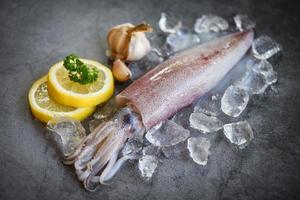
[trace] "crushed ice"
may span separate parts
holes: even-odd
[[[197,19],[194,26],[194,31],[197,33],[217,32],[228,30],[229,25],[227,21],[223,18],[219,16],[208,14],[210,15],[204,15],[200,18]]]
[[[255,57],[259,59],[268,59],[280,51],[281,51],[281,47],[278,43],[268,36],[262,35],[254,40],[252,44],[252,50]]]
[[[62,152],[64,156],[67,156],[71,154],[75,151],[77,146],[79,145],[82,140],[86,135],[85,129],[84,128],[79,121],[70,118],[64,117],[57,117],[59,118],[54,118],[50,120],[47,124],[47,129],[51,131],[51,133],[55,134],[54,138],[61,149]]]
[[[124,146],[116,165],[118,169],[126,160],[138,160],[138,168],[143,178],[150,179],[154,173],[158,165],[158,156],[162,154],[167,158],[178,158],[178,155],[184,152],[189,153],[192,160],[200,165],[207,165],[211,145],[209,139],[201,136],[197,137],[190,137],[192,128],[200,131],[200,133],[208,133],[215,132],[222,129],[224,134],[229,141],[240,148],[244,148],[253,138],[253,131],[250,124],[242,118],[239,122],[232,122],[233,117],[239,117],[246,107],[252,95],[263,94],[269,85],[273,89],[273,84],[277,82],[277,74],[272,65],[267,59],[281,51],[281,46],[275,41],[267,36],[260,36],[253,41],[252,48],[252,52],[246,65],[244,73],[233,81],[228,88],[220,92],[220,96],[213,94],[205,100],[201,99],[195,104],[189,117],[185,116],[186,120],[183,124],[174,122],[177,120],[168,120],[157,125],[148,131],[145,135],[146,140],[142,141],[136,138],[129,139]],[[193,30],[183,26],[182,22],[173,16],[162,13],[158,25],[162,32],[158,33],[152,33],[150,40],[152,44],[152,51],[140,61],[130,63],[129,66],[133,71],[133,80],[139,78],[144,72],[149,70],[173,54],[189,47],[215,39],[228,34],[231,29],[227,20],[219,16],[213,15],[203,15],[196,20]],[[49,130],[59,137],[63,154],[66,156],[72,153],[80,142],[86,135],[83,127],[78,121],[65,118],[61,118],[50,121],[47,126]],[[89,128],[92,132],[98,124],[112,116],[117,109],[113,98],[110,101],[98,107],[92,118],[88,123]],[[255,23],[251,18],[244,14],[238,14],[233,18],[236,28],[241,31],[255,28]]]
[[[253,60],[251,66],[248,65],[247,67],[252,70],[258,73],[259,73],[263,74],[267,83],[268,84],[272,84],[277,82],[277,72],[275,71],[274,70],[271,63],[266,60]]]
[[[254,21],[249,18],[248,15],[244,14],[238,14],[234,17],[234,21],[238,30],[240,31],[249,30],[255,28],[256,25]]]
[[[167,120],[158,130],[154,131],[148,131],[145,136],[147,140],[151,143],[156,146],[170,146],[175,145],[187,139],[190,135],[190,131],[184,128],[173,121],[169,120]]]
[[[158,162],[157,158],[155,156],[151,155],[144,155],[139,159],[138,166],[138,167],[141,173],[142,177],[147,178],[145,179],[150,179],[155,171],[156,167],[157,169]]]
[[[161,13],[161,17],[158,23],[159,27],[161,30],[162,31],[166,33],[174,33],[178,32],[181,28],[182,27],[182,23],[181,21],[177,21],[174,17],[170,19],[167,15],[166,13]]]
[[[198,130],[202,133],[206,133],[215,132],[222,129],[227,139],[232,143],[240,148],[244,148],[253,138],[253,132],[250,124],[246,121],[242,121],[230,123],[233,117],[239,117],[245,110],[252,95],[256,95],[264,93],[269,86],[273,88],[273,84],[277,82],[277,74],[272,65],[272,64],[266,60],[280,51],[281,47],[278,43],[267,36],[260,36],[252,43],[252,52],[245,66],[244,72],[231,83],[226,90],[221,91],[220,95],[214,94],[204,100],[202,99],[195,103],[187,122],[180,117],[180,126],[177,119],[180,114],[165,122],[157,125],[148,131],[145,136],[149,144],[144,146],[142,152],[138,165],[143,177],[147,178],[151,178],[158,164],[157,156],[161,153],[167,158],[178,158],[179,155],[187,151],[194,162],[201,165],[207,165],[211,145],[209,139],[204,137],[190,137],[190,128]],[[152,55],[153,59],[160,62],[177,52],[201,43],[207,42],[228,34],[231,29],[227,20],[219,16],[209,14],[203,15],[196,20],[193,31],[184,26],[181,21],[172,16],[168,16],[163,12],[158,24],[163,34],[161,35],[157,34],[153,35],[151,40],[153,44]],[[255,22],[248,16],[244,14],[236,14],[233,19],[236,27],[239,31],[249,30],[255,28]],[[182,127],[185,123],[189,124],[191,128]],[[225,118],[226,124],[222,123]],[[146,61],[144,64],[148,65]]]
[[[208,133],[215,132],[221,129],[223,125],[222,121],[220,121],[217,117],[213,116],[209,116],[203,113],[192,113],[190,116],[189,120],[190,122],[190,126],[195,129],[199,130],[205,133]]]
[[[117,111],[117,107],[115,102],[115,98],[111,98],[109,101],[103,104],[99,105],[93,116],[96,119],[100,120],[104,120],[108,118]]]
[[[262,73],[251,70],[250,70],[246,72],[244,76],[239,79],[235,84],[237,86],[249,92],[249,94],[260,94],[264,93],[268,86],[268,85],[267,81],[265,77]]]
[[[133,139],[129,139],[125,144],[122,150],[122,154],[123,156],[127,156],[131,158],[132,159],[137,158],[139,153],[142,151],[142,144],[140,140],[135,138],[131,138]]]
[[[214,95],[209,99],[201,99],[195,104],[194,108],[194,112],[199,112],[203,113],[207,115],[214,116],[218,116],[220,112],[220,103],[219,96],[215,95]]]
[[[249,95],[247,91],[241,88],[234,86],[229,86],[224,93],[224,94],[221,101],[221,108],[224,113],[232,117],[236,117],[240,115],[243,112],[247,105],[249,100]]]
[[[224,125],[224,133],[231,143],[238,145],[240,148],[244,148],[253,138],[253,132],[250,124],[246,121],[241,121],[239,122],[227,124]]]
[[[194,162],[195,162],[200,165],[206,165],[208,161],[208,157],[210,153],[209,150],[211,145],[209,139],[202,137],[192,137],[190,138],[189,138],[187,143],[187,147],[189,151],[190,155]]]
[[[187,30],[180,30],[175,33],[172,33],[167,36],[166,42],[170,47],[173,52],[177,52],[184,49],[191,47],[199,43],[200,43],[200,37],[195,34],[191,33]]]

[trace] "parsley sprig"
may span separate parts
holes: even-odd
[[[97,68],[93,67],[94,68],[89,68],[86,64],[81,61],[78,56],[74,54],[71,54],[65,58],[64,61],[64,66],[68,71],[68,75],[71,81],[77,82],[81,84],[86,84],[91,83],[97,80],[99,71],[98,70]]]

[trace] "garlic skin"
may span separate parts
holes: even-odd
[[[132,76],[132,74],[130,70],[126,65],[126,64],[119,59],[118,59],[114,61],[112,67],[112,72],[115,79],[120,82],[125,82],[129,80]]]
[[[129,61],[134,61],[139,60],[145,56],[151,50],[151,46],[149,40],[146,38],[145,33],[137,32],[138,33],[134,33],[134,35],[131,39],[129,47],[129,53],[127,59]]]
[[[151,45],[144,32],[149,32],[153,30],[149,25],[144,23],[139,25],[135,26],[129,23],[124,24],[118,25],[112,28],[111,29],[108,34],[107,39],[110,50],[111,57],[125,61],[135,61],[140,59],[146,55],[151,49]]]

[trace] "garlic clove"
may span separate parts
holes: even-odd
[[[127,81],[131,78],[132,74],[130,70],[126,65],[126,64],[119,59],[118,59],[114,61],[112,67],[112,72],[115,79],[120,82],[125,82]]]
[[[129,47],[129,51],[127,59],[129,61],[134,61],[139,60],[145,56],[151,50],[151,46],[149,41],[146,37],[145,34],[140,32],[135,32],[137,33],[133,33],[130,43]]]

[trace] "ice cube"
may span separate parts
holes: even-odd
[[[194,112],[199,112],[203,113],[207,115],[216,116],[220,113],[220,101],[217,96],[213,95],[210,99],[201,99],[198,101],[194,107]]]
[[[200,38],[195,34],[193,34],[186,30],[181,30],[174,33],[169,34],[166,40],[167,43],[170,47],[173,52],[176,52],[193,46],[199,43],[200,42]]]
[[[142,153],[144,154],[142,155],[149,155],[158,156],[160,153],[160,148],[156,146],[152,145],[148,145],[148,146],[143,147]]]
[[[272,84],[277,82],[277,72],[275,72],[273,68],[271,63],[266,60],[254,60],[246,66],[250,69],[251,69],[256,72],[259,73],[263,74],[265,77],[267,84]]]
[[[275,41],[268,36],[263,35],[255,39],[252,44],[252,50],[255,57],[259,59],[267,59],[271,57],[275,54],[279,52],[281,50],[281,46]]]
[[[192,113],[189,118],[190,126],[195,129],[202,131],[205,133],[208,133],[217,131],[221,129],[223,125],[223,124],[218,118],[213,116],[209,116],[203,113]]]
[[[141,141],[135,138],[131,138],[133,139],[129,139],[125,144],[122,150],[122,155],[125,156],[132,156],[134,157],[138,155],[142,150],[142,145]]]
[[[166,58],[171,54],[171,50],[170,49],[166,43],[166,41],[167,35],[163,34],[155,33],[150,33],[150,37],[149,37],[152,49],[151,49],[153,53],[155,53],[159,58],[164,60]]]
[[[214,15],[208,14],[210,15],[204,15],[200,18],[197,19],[194,26],[194,30],[196,33],[211,32],[218,32],[222,31],[227,30],[229,26],[227,21],[221,17]]]
[[[182,25],[181,21],[177,21],[174,16],[169,17],[166,13],[161,13],[161,17],[158,23],[160,30],[166,33],[175,33],[179,30],[181,29]]]
[[[224,133],[231,143],[238,145],[240,148],[244,148],[248,143],[250,141],[254,138],[252,129],[250,125],[247,121],[241,121],[236,123],[225,124],[223,128],[224,128]]]
[[[70,118],[64,117],[57,117],[59,118],[54,118],[50,120],[47,124],[47,129],[49,130],[56,135],[60,137],[58,137],[59,139],[55,142],[58,142],[58,146],[62,149],[61,150],[65,157],[71,154],[75,151],[77,146],[79,145],[82,140],[86,135],[85,129],[84,128],[79,121]]]
[[[211,145],[209,139],[202,137],[192,137],[190,138],[189,138],[187,143],[187,147],[189,151],[190,155],[194,162],[195,162],[200,165],[206,165],[208,160],[208,157],[210,153],[209,150]]]
[[[238,116],[243,112],[247,105],[249,100],[249,96],[248,92],[243,89],[236,86],[232,86],[231,84],[226,90],[221,100],[221,108],[223,112],[229,116],[233,117],[237,117]]]
[[[157,124],[147,131],[146,135],[149,134],[153,134],[159,130],[159,128],[160,130],[163,125],[163,122],[161,122]]]
[[[156,131],[151,130],[147,132],[145,136],[150,143],[156,146],[170,146],[175,145],[185,140],[189,137],[190,133],[189,130],[185,129],[181,126],[174,122],[175,121],[167,120],[161,127],[161,128]]]
[[[147,178],[145,179],[150,179],[155,171],[156,167],[157,169],[158,162],[157,158],[155,156],[151,155],[143,155],[139,160],[138,167],[141,173],[142,177]]]
[[[104,120],[108,118],[117,111],[117,107],[115,102],[115,98],[111,98],[109,101],[99,106],[95,112],[93,116],[96,119]]]
[[[243,14],[238,14],[234,17],[234,21],[236,25],[236,26],[240,31],[249,30],[255,28],[256,25],[254,21],[251,20],[248,16],[249,15]]]
[[[262,73],[258,73],[258,72],[252,70],[248,70],[241,78],[234,83],[234,85],[244,89],[244,90],[248,91],[249,95],[256,94],[260,94],[264,93],[268,85],[267,81],[265,77]]]

